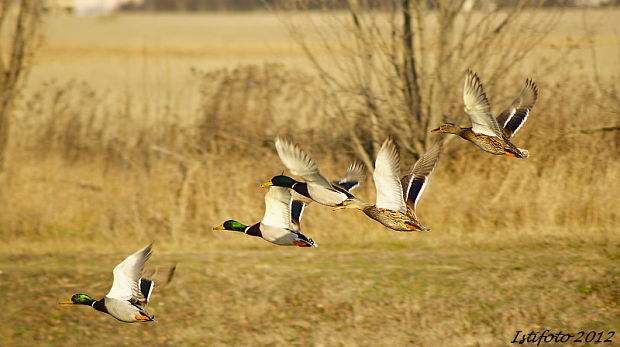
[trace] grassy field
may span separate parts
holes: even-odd
[[[421,223],[433,229],[431,233],[397,233],[383,228],[357,211],[335,211],[315,204],[304,214],[303,231],[320,245],[312,249],[279,247],[236,233],[211,231],[212,227],[232,218],[251,224],[262,218],[264,192],[258,184],[283,170],[272,144],[275,135],[288,135],[305,147],[327,177],[338,177],[356,153],[342,136],[343,129],[323,105],[325,93],[300,49],[289,38],[280,18],[266,13],[201,15],[118,15],[101,18],[56,17],[45,20],[44,41],[18,104],[11,130],[8,167],[0,178],[0,346],[134,345],[343,346],[509,346],[517,331],[617,331],[620,327],[620,213],[617,194],[620,171],[620,132],[599,129],[620,124],[620,44],[616,21],[620,10],[568,10],[548,37],[528,54],[517,79],[503,80],[490,87],[490,99],[508,103],[529,76],[536,80],[540,89],[539,102],[515,142],[533,155],[527,160],[491,156],[460,140],[449,141],[417,210]],[[156,289],[150,310],[160,321],[154,324],[124,324],[89,308],[57,305],[75,293],[87,293],[98,299],[110,289],[112,268],[124,257],[152,240],[156,243],[150,266],[177,264],[177,275],[169,287]],[[367,179],[355,194],[374,202],[373,180]],[[326,61],[330,53],[310,34],[310,44]],[[558,61],[551,75],[537,68]]]
[[[158,324],[125,325],[89,308],[57,305],[57,301],[78,292],[100,295],[108,290],[111,266],[125,254],[101,252],[93,256],[82,253],[6,256],[0,257],[2,304],[0,331],[5,346],[20,346],[25,344],[68,345],[85,344],[103,346],[147,344],[153,345],[336,346],[370,346],[431,345],[494,346],[509,345],[517,330],[536,331],[547,329],[575,333],[582,330],[617,331],[620,321],[618,314],[620,257],[617,248],[563,247],[529,247],[506,249],[424,249],[414,246],[403,249],[346,250],[315,249],[276,249],[267,246],[257,250],[182,252],[156,252],[151,263],[155,265],[178,262],[177,276],[169,286],[155,293],[150,310],[157,315]]]

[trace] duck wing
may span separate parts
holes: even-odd
[[[496,120],[493,116],[490,109],[490,105],[483,88],[483,86],[475,72],[468,70],[465,78],[463,98],[465,107],[464,110],[469,116],[472,123],[472,131],[479,134],[498,137],[502,138],[502,132]]]
[[[261,223],[265,225],[285,229],[291,229],[291,194],[288,188],[276,186],[270,186],[265,196],[265,212]]]
[[[294,232],[299,233],[301,230],[300,224],[304,210],[307,205],[305,202],[298,200],[292,200],[291,205],[291,219],[293,230]]]
[[[442,149],[442,143],[438,143],[432,147],[419,158],[411,169],[410,173],[402,178],[401,182],[403,189],[403,195],[407,205],[411,211],[415,212],[418,200],[421,197],[428,182],[430,173],[432,172],[437,162]]]
[[[400,163],[399,150],[391,138],[387,138],[384,142],[377,155],[375,162],[375,170],[373,176],[376,189],[376,207],[383,208],[404,213],[406,213],[406,207],[399,178],[400,172]]]
[[[141,304],[147,303],[151,292],[153,282],[146,280],[142,281],[141,277],[144,267],[145,262],[150,258],[152,251],[152,243],[129,256],[114,268],[113,273],[114,278],[112,286],[106,297]]]
[[[279,156],[282,162],[290,172],[304,179],[308,183],[322,186],[328,189],[333,189],[333,187],[325,177],[320,174],[318,167],[315,161],[311,158],[303,151],[299,147],[292,143],[276,137],[275,145]]]
[[[511,105],[507,108],[497,117],[497,121],[500,127],[503,127],[504,132],[509,139],[516,134],[525,123],[531,111],[537,100],[538,94],[538,89],[534,81],[528,78],[524,87],[517,98],[513,101]]]
[[[336,180],[332,181],[332,185],[336,185],[342,187],[348,192],[358,187],[363,180],[365,179],[366,173],[365,167],[362,163],[355,161],[350,162],[343,176]]]

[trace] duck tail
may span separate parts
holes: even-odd
[[[529,158],[530,155],[528,150],[520,148],[519,149],[520,153],[521,151],[522,158]]]

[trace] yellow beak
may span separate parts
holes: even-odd
[[[222,225],[221,225],[214,227],[213,230],[226,230],[224,226]]]
[[[274,184],[270,181],[268,181],[263,183],[262,182],[261,187],[268,187],[273,185]]]
[[[69,298],[68,300],[60,301],[59,304],[73,304],[73,303]]]
[[[438,128],[436,129],[431,130],[432,133],[438,133],[442,131]]]

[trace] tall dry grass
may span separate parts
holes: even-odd
[[[321,80],[301,67],[267,63],[246,65],[211,71],[195,70],[187,87],[197,92],[193,98],[171,90],[156,99],[127,88],[123,94],[99,90],[82,81],[51,81],[31,88],[20,104],[12,130],[9,156],[11,164],[3,178],[0,205],[0,233],[5,241],[2,251],[31,251],[31,241],[36,239],[42,250],[58,247],[83,249],[96,248],[103,240],[121,247],[123,239],[162,240],[166,247],[193,249],[269,247],[241,235],[211,231],[212,227],[231,217],[250,224],[262,218],[264,190],[257,187],[262,181],[283,171],[272,144],[275,135],[290,136],[318,161],[324,174],[335,178],[358,153],[348,137],[349,132],[336,118]],[[419,205],[419,218],[434,231],[425,235],[393,233],[354,211],[333,211],[318,205],[309,207],[303,222],[304,233],[314,238],[322,246],[334,248],[387,246],[394,247],[439,247],[469,245],[496,247],[542,244],[618,244],[617,179],[620,175],[620,133],[599,130],[619,123],[618,71],[609,66],[599,68],[599,75],[559,69],[548,75],[535,72],[499,80],[487,93],[497,112],[515,96],[528,76],[537,80],[541,96],[527,124],[514,139],[516,144],[531,151],[532,157],[527,160],[490,156],[458,138],[450,142]],[[357,193],[362,197],[374,201],[373,181],[367,180]],[[462,109],[458,96],[451,108]],[[456,115],[458,122],[466,123],[464,114]],[[414,158],[404,155],[405,168]],[[359,127],[366,123],[352,123],[349,127]]]

